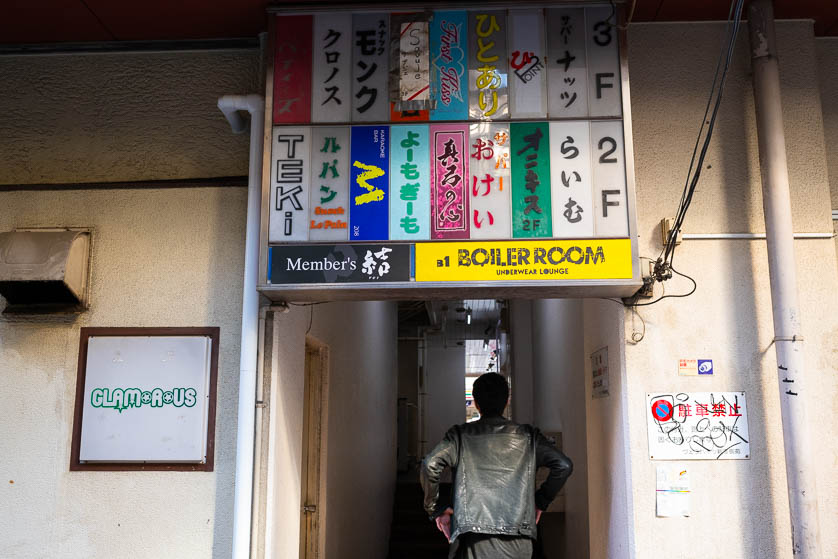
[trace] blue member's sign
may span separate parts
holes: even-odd
[[[389,191],[389,126],[353,126],[351,133],[351,155],[350,212],[350,240],[388,240]]]
[[[431,120],[466,120],[468,116],[468,85],[467,78],[468,52],[467,33],[468,29],[466,11],[436,11],[433,15],[430,25],[431,87],[431,96],[433,107],[430,114]]]
[[[706,360],[698,359],[697,365],[698,375],[713,375],[713,364],[712,360]]]

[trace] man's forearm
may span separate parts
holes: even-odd
[[[571,460],[565,455],[557,449],[551,445],[544,445],[539,449],[541,457],[538,463],[550,469],[550,473],[545,481],[537,491],[535,497],[536,507],[540,510],[545,510],[554,499],[572,473],[573,467]]]

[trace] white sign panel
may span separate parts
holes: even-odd
[[[621,91],[618,37],[618,28],[616,24],[616,12],[610,7],[586,9],[588,79],[589,117],[621,117]]]
[[[660,392],[647,394],[646,411],[650,458],[655,460],[718,459],[750,459],[749,438],[745,392],[708,392],[686,393]]]
[[[400,24],[399,53],[399,101],[427,101],[430,97],[429,48],[429,23],[425,21],[404,22]]]
[[[571,121],[569,122],[551,122],[549,126],[551,153],[551,181],[553,224],[553,237],[589,238],[594,236],[594,225],[595,209],[593,204],[590,138],[589,121]]]
[[[510,114],[512,118],[545,118],[547,114],[547,74],[543,14],[543,10],[510,10],[508,19],[509,29],[509,71],[508,78],[510,90]]]
[[[613,120],[611,121],[594,121],[590,123],[593,178],[593,199],[595,216],[595,236],[599,238],[629,237],[626,195],[626,181],[623,130],[621,121]]]
[[[352,100],[352,122],[382,122],[387,120],[389,116],[388,89],[387,85],[388,73],[389,15],[383,14],[353,14],[353,32],[352,45],[353,51]]]
[[[206,336],[126,336],[91,336],[88,341],[79,460],[83,462],[205,462],[206,450],[212,341]]]
[[[350,138],[349,127],[313,127],[311,132],[312,138],[311,152],[313,183],[310,194],[309,241],[348,241],[349,205],[349,176]]]
[[[314,15],[312,90],[312,122],[349,122],[352,104],[351,97],[351,59],[352,49],[351,45],[352,25],[351,14],[347,13],[331,13]]]
[[[276,243],[295,241],[307,241],[309,234],[309,203],[311,130],[307,127],[274,126],[272,131],[271,174],[272,201],[269,225],[269,242]]]
[[[509,124],[476,123],[470,125],[469,176],[470,204],[470,235],[472,239],[510,239],[512,235],[511,224],[511,185]]]
[[[585,10],[581,8],[562,9],[547,9],[548,70],[549,92],[548,108],[550,118],[588,117],[588,77],[586,51]]]

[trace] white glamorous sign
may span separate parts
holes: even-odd
[[[749,438],[745,392],[708,392],[686,393],[660,392],[647,394],[645,411],[647,422],[650,458],[655,460],[718,459],[750,459]]]
[[[212,339],[208,336],[137,336],[91,335],[88,339],[83,392],[79,463],[96,462],[121,463],[154,462],[205,463],[207,456],[207,433],[212,363]]]

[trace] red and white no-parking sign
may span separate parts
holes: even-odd
[[[672,419],[674,407],[672,403],[666,400],[661,399],[654,401],[651,407],[652,416],[657,420],[661,422],[668,421]]]

